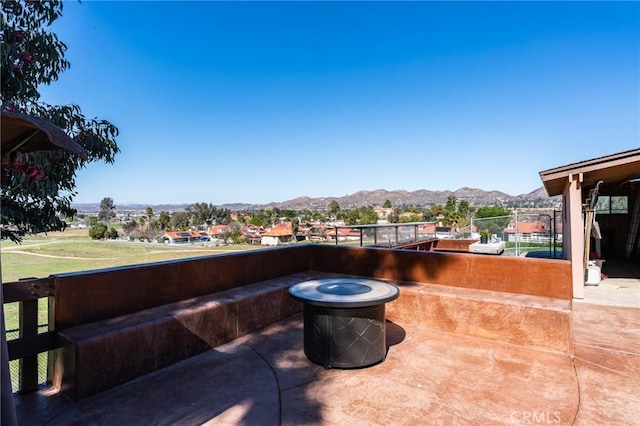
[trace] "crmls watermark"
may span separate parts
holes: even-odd
[[[510,420],[514,423],[519,424],[558,424],[561,420],[560,416],[560,412],[556,411],[537,411],[534,410],[530,411],[513,411],[510,416]]]

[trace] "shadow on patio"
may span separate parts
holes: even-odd
[[[321,274],[347,274],[389,280],[400,287],[401,297],[388,305],[387,338],[388,352],[386,361],[368,368],[347,370],[326,369],[309,361],[303,353],[303,322],[299,310],[262,326],[252,313],[288,312],[289,307],[254,297],[243,305],[236,299],[235,330],[250,323],[240,315],[247,311],[255,331],[237,336],[225,343],[127,382],[72,402],[59,393],[46,389],[14,396],[20,424],[256,424],[261,425],[344,424],[637,424],[640,417],[640,309],[570,302],[569,263],[561,260],[504,259],[488,256],[406,252],[389,250],[304,247],[143,267],[107,271],[68,277],[67,286],[56,284],[56,298],[76,300],[79,292],[128,291],[125,303],[136,297],[145,302],[157,294],[157,285],[165,285],[163,295],[170,294],[179,271],[179,306],[185,305],[185,286],[219,286],[234,281],[238,286],[230,291],[271,288],[273,301],[278,301],[285,284]],[[113,321],[82,317],[111,304],[119,310],[123,304],[110,299],[83,299],[74,311],[58,312],[59,324],[82,318],[79,327],[95,327],[97,340],[106,338],[101,329]],[[205,320],[208,312],[179,310],[180,317],[161,316],[162,321],[189,320],[191,334],[205,339],[203,325],[221,327],[225,324]],[[129,362],[93,352],[95,366]],[[147,338],[137,322],[134,328],[143,342]],[[209,283],[197,280],[213,276]]]
[[[112,389],[74,403],[58,395],[47,396],[44,390],[17,398],[20,424],[258,424],[262,425],[337,424],[637,424],[640,417],[640,335],[637,309],[580,304],[574,312],[576,356],[554,353],[431,330],[404,329],[399,325],[388,322],[388,356],[384,362],[369,368],[352,370],[325,369],[307,360],[302,349],[302,320],[299,314],[245,337]],[[595,317],[603,319],[603,315],[610,315],[595,329],[589,324]]]

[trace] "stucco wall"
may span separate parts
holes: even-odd
[[[571,299],[571,277],[570,262],[562,260],[535,259],[456,253],[425,252],[310,244],[292,246],[233,254],[76,273],[55,276],[55,325],[57,329],[110,318],[198,296],[309,270],[427,283],[567,299]]]

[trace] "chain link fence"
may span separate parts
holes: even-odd
[[[9,362],[9,367],[12,386],[12,390],[14,393],[20,390],[20,360],[13,360]],[[47,382],[48,352],[45,352],[38,354],[38,383],[43,384]],[[6,335],[7,341],[13,340],[19,338],[20,333],[19,329],[6,330]],[[42,333],[48,330],[48,324],[38,324],[38,333]]]
[[[509,215],[489,218],[474,218],[471,225],[457,231],[454,238],[479,238],[479,231],[488,230],[491,235],[490,242],[505,241],[505,255],[533,257],[562,258],[562,215],[560,211],[552,210],[545,211],[514,213]]]

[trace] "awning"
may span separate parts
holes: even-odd
[[[72,152],[84,159],[88,157],[85,149],[77,143],[61,129],[50,121],[24,114],[8,112],[2,112],[0,125],[1,135],[2,165],[7,164],[11,153],[16,152],[29,152],[47,150],[55,150],[64,149]]]

